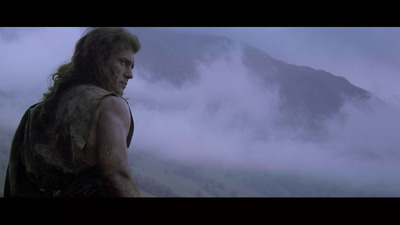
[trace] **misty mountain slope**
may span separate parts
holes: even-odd
[[[137,57],[136,77],[133,81],[132,89],[127,91],[127,96],[132,96],[131,104],[135,120],[135,136],[133,140],[133,149],[151,152],[164,159],[187,163],[224,166],[231,169],[244,168],[259,168],[264,171],[282,170],[291,175],[296,174],[301,177],[295,183],[296,178],[290,179],[294,184],[307,186],[311,181],[302,177],[316,175],[316,182],[328,183],[332,180],[340,180],[340,186],[347,190],[346,184],[367,187],[366,195],[376,193],[394,196],[399,196],[399,183],[397,178],[400,171],[399,132],[400,120],[398,111],[373,103],[374,94],[352,84],[344,78],[330,73],[305,66],[292,65],[269,56],[266,52],[248,45],[231,41],[221,37],[162,31],[144,30],[139,31],[146,37],[152,36],[154,45],[148,44]],[[278,195],[283,193],[296,195],[287,179],[280,180],[281,173],[272,179],[270,174],[263,178],[258,177],[251,180],[241,179],[248,186],[264,187],[264,194]],[[150,177],[182,195],[181,187],[196,187],[196,181],[182,182],[182,175],[169,184],[162,174]],[[159,58],[153,59],[151,54],[156,54],[159,47],[166,58],[171,51],[172,57],[164,62]],[[208,54],[203,49],[221,49],[212,57],[203,57]],[[319,192],[312,190],[315,194],[328,195],[330,187],[326,186]],[[173,78],[176,73],[180,76],[179,82]],[[149,62],[141,67],[140,60]],[[167,67],[186,68],[180,71],[176,68],[172,69]],[[248,193],[253,193],[254,189],[247,189]],[[244,195],[246,191],[235,191]],[[239,182],[230,180],[222,183]],[[218,48],[219,43],[227,43]],[[187,195],[194,194],[183,191]]]
[[[281,100],[279,107],[282,113],[281,117],[278,122],[288,125],[298,125],[312,129],[322,128],[321,121],[331,118],[339,113],[340,109],[347,100],[365,102],[371,97],[369,92],[353,85],[343,77],[336,76],[330,73],[305,66],[298,66],[289,64],[271,57],[264,51],[246,44],[236,43],[228,38],[217,36],[211,36],[153,29],[149,28],[131,28],[132,32],[138,35],[142,43],[142,48],[137,57],[137,65],[146,69],[149,73],[141,73],[150,82],[164,81],[168,82],[179,88],[188,83],[195,85],[202,76],[214,76],[205,74],[199,75],[198,64],[210,63],[226,55],[239,45],[244,65],[251,71],[247,76],[255,76],[261,78],[266,89],[277,87]]]
[[[132,168],[137,179],[143,197],[301,197],[307,197],[317,196],[321,197],[336,196],[379,196],[380,192],[368,192],[364,188],[341,183],[336,181],[312,177],[306,175],[264,170],[247,170],[212,168],[195,165],[189,165],[185,163],[165,160],[152,154],[141,151],[136,151],[130,154]]]
[[[305,120],[307,125],[315,128],[320,120],[328,119],[339,112],[344,103],[349,100],[352,101],[365,102],[371,97],[369,92],[353,85],[346,79],[321,70],[316,70],[310,67],[292,65],[271,57],[264,52],[254,47],[247,45],[243,45],[244,52],[243,61],[257,76],[261,77],[267,86],[277,86],[282,101],[280,106],[284,114],[286,114],[285,120],[292,124],[297,121]]]
[[[137,64],[145,68],[149,71],[147,79],[153,82],[161,80],[166,80],[179,87],[183,85],[187,82],[192,82],[199,79],[199,74],[196,68],[197,62],[209,62],[220,56],[230,48],[233,43],[230,39],[221,37],[198,35],[165,31],[149,28],[131,28],[131,31],[137,35],[140,39],[142,47],[137,56]]]

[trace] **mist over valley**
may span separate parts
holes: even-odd
[[[134,79],[130,81],[123,97],[128,99],[135,121],[135,131],[129,153],[134,173],[145,196],[371,196],[400,196],[400,106],[382,99],[375,93],[352,83],[342,75],[308,66],[295,65],[273,57],[259,47],[227,36],[152,28],[129,28],[141,40],[142,48],[135,57]],[[31,105],[39,101],[48,84],[48,75],[72,56],[73,48],[84,29],[49,28],[42,30],[2,30],[0,53],[0,106],[1,114],[0,185],[4,178],[12,136],[25,110]]]

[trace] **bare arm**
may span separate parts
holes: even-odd
[[[130,123],[130,115],[128,106],[124,100],[118,97],[110,96],[102,100],[98,108],[99,112],[96,141],[98,164],[103,175],[103,179],[107,194],[110,196],[127,197],[136,197],[139,193],[131,170],[128,163],[127,156],[126,138],[129,131]]]

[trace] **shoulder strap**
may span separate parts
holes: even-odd
[[[128,102],[126,98],[120,97],[123,99],[124,99],[127,104],[129,109],[131,122],[130,124],[130,128],[127,138],[127,144],[126,142],[128,149],[129,147],[133,136],[134,130],[134,122],[131,110]]]
[[[130,115],[131,119],[130,129],[127,137],[127,147],[129,148],[133,135],[134,129],[134,122],[133,117],[129,106]]]

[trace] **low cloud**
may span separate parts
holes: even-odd
[[[277,90],[264,88],[254,77],[250,77],[246,67],[242,64],[240,49],[238,48],[228,56],[221,58],[210,64],[197,66],[202,77],[198,83],[177,89],[170,84],[161,82],[149,83],[141,78],[141,73],[146,73],[145,69],[139,68],[127,97],[132,96],[131,102],[136,124],[132,149],[136,151],[152,152],[164,158],[190,164],[204,164],[231,168],[264,169],[279,171],[303,173],[340,180],[362,186],[367,185],[379,191],[400,196],[400,183],[397,178],[400,174],[400,154],[399,150],[400,116],[399,111],[372,100],[367,107],[362,108],[350,102],[346,103],[337,117],[325,122],[327,136],[322,140],[314,142],[302,139],[303,130],[280,126],[276,122],[280,115],[279,107],[280,99]]]

